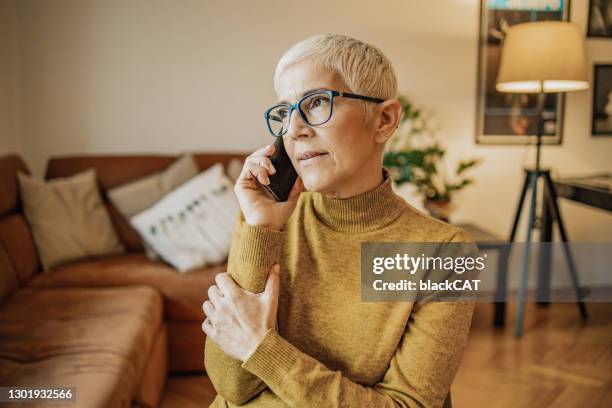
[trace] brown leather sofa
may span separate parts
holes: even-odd
[[[0,156],[0,386],[20,386],[51,385],[76,387],[78,404],[69,406],[108,407],[136,405],[146,407],[157,405],[163,390],[167,371],[180,372],[203,372],[204,333],[200,330],[204,315],[201,307],[216,274],[225,270],[226,264],[210,266],[182,274],[162,262],[147,259],[139,236],[108,200],[105,194],[109,189],[129,181],[163,170],[175,160],[177,156],[79,156],[50,158],[44,178],[50,179],[72,175],[91,167],[96,169],[101,193],[119,236],[128,250],[125,254],[81,260],[53,268],[47,273],[42,272],[30,228],[22,212],[16,175],[18,171],[29,172],[24,161],[17,155]],[[218,162],[226,164],[234,157],[244,160],[246,154],[214,154],[193,154],[201,171]]]

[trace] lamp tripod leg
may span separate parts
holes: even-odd
[[[545,174],[545,187],[547,188],[552,206],[554,218],[556,219],[560,234],[563,244],[564,252],[569,269],[573,287],[575,291],[578,306],[582,320],[586,320],[588,316],[585,304],[582,300],[582,296],[578,278],[577,270],[568,240],[566,231],[559,207],[558,203],[556,190],[549,174]]]
[[[539,171],[537,170],[530,172],[531,178],[530,184],[531,194],[530,205],[526,241],[523,256],[523,267],[521,276],[515,323],[515,337],[521,337],[522,331],[524,312],[524,307],[526,299],[527,281],[529,269],[529,265],[530,245],[535,218],[535,212],[537,193],[537,184],[539,176]]]
[[[499,268],[497,275],[496,293],[493,305],[494,307],[494,326],[499,327],[505,326],[507,279],[507,264],[509,255],[507,249],[503,249],[499,251],[500,261],[498,262]],[[517,207],[516,208],[515,215],[509,239],[510,243],[514,241],[525,200],[527,190],[530,183],[530,179],[529,172],[525,170],[525,175]],[[505,269],[503,271],[501,265],[504,265]]]
[[[520,218],[526,195],[526,193],[530,183],[530,172],[525,171],[525,175],[523,184],[520,196],[516,210],[512,228],[509,239],[509,243],[514,241]]]

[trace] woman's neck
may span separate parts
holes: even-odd
[[[377,163],[373,166],[367,167],[363,167],[360,171],[353,174],[347,179],[343,180],[343,182],[333,186],[331,190],[327,191],[321,192],[326,198],[343,199],[354,197],[374,189],[382,184],[384,180],[383,174],[380,170],[382,167],[382,163]]]
[[[356,195],[346,198],[336,198],[316,192],[309,193],[311,198],[310,204],[314,213],[319,220],[330,228],[341,232],[358,233],[376,230],[384,227],[394,221],[407,206],[404,200],[393,191],[391,177],[388,170],[381,166],[375,173],[380,176],[383,181],[373,188]]]

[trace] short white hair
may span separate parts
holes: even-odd
[[[278,83],[280,76],[285,69],[291,65],[308,60],[326,69],[336,72],[353,93],[380,98],[385,100],[395,98],[397,94],[397,81],[394,69],[390,61],[379,48],[367,43],[345,35],[325,33],[309,37],[295,44],[282,56],[277,65],[274,75],[274,86],[278,95]],[[365,102],[367,116],[371,110],[366,107],[373,104]]]

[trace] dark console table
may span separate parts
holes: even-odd
[[[590,207],[596,209],[612,212],[612,173],[607,173],[603,172],[587,176],[554,179],[553,182],[558,197],[577,202]],[[546,252],[542,254],[540,272],[538,276],[537,292],[540,299],[547,299],[550,286],[550,254]],[[543,206],[542,219],[541,242],[552,242],[553,214],[550,213],[548,206]],[[548,305],[548,302],[537,302],[543,306]],[[546,195],[543,199],[547,200],[550,198]]]

